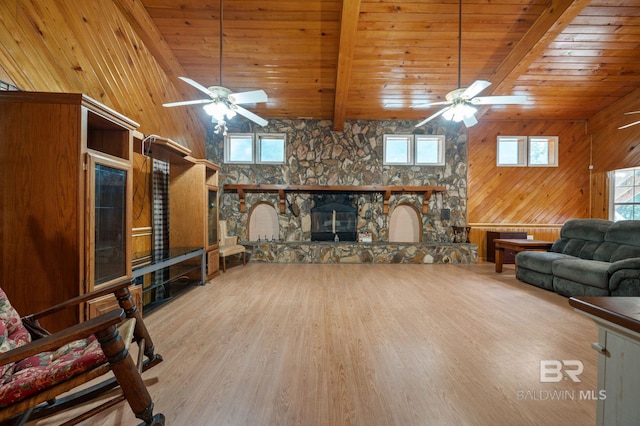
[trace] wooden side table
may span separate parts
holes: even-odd
[[[553,244],[553,242],[537,240],[519,239],[494,239],[495,251],[495,270],[497,273],[501,273],[503,268],[504,252],[506,250],[511,250],[515,252],[526,251],[548,251]]]

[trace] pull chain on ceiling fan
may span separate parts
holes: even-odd
[[[178,77],[178,78],[209,96],[211,99],[204,99],[185,101],[172,102],[163,104],[164,107],[170,107],[199,104],[205,104],[203,108],[216,124],[216,131],[220,134],[226,134],[226,123],[225,118],[232,119],[237,113],[261,126],[266,126],[269,122],[250,111],[240,106],[240,104],[260,103],[267,102],[268,98],[267,94],[262,90],[258,90],[236,93],[223,86],[223,0],[220,0],[219,21],[219,86],[214,86],[206,87],[187,77]]]
[[[436,118],[442,115],[446,120],[457,122],[463,121],[466,126],[470,127],[474,125],[478,122],[474,114],[477,112],[475,105],[508,104],[522,104],[526,103],[526,96],[497,96],[475,97],[482,91],[492,84],[488,81],[484,80],[476,80],[472,85],[467,88],[461,88],[462,52],[462,0],[459,0],[458,17],[458,89],[449,92],[445,97],[446,101],[426,103],[413,105],[411,107],[431,106],[440,105],[448,105],[416,125],[415,127],[419,127]]]

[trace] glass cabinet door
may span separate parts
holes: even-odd
[[[128,165],[119,163],[113,160],[90,156],[91,173],[90,182],[88,186],[90,207],[94,214],[90,216],[88,231],[90,238],[90,249],[93,253],[93,260],[89,262],[89,277],[93,277],[91,283],[96,286],[126,277],[131,275],[128,234],[130,227],[128,222],[130,169]]]
[[[217,190],[209,188],[208,191],[207,218],[208,230],[207,234],[208,234],[207,240],[208,246],[213,246],[218,244],[218,205]]]

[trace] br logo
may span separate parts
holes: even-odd
[[[566,376],[574,382],[581,382],[578,376],[583,372],[584,367],[582,362],[578,360],[540,360],[540,382],[545,383],[556,383],[561,381]]]

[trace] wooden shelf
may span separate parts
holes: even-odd
[[[327,185],[328,186],[316,185],[294,185],[272,184],[227,184],[223,186],[225,192],[237,192],[240,199],[240,212],[246,212],[246,192],[277,192],[280,200],[280,213],[284,215],[285,211],[286,192],[339,192],[362,193],[382,193],[384,198],[383,213],[388,215],[388,206],[390,197],[392,193],[424,193],[422,212],[425,215],[428,211],[428,203],[433,193],[446,191],[444,186],[379,186],[375,185],[355,186]]]
[[[134,149],[135,151],[144,155],[148,155],[153,158],[170,163],[195,163],[195,158],[191,157],[191,150],[170,139],[154,135],[145,135],[138,131],[134,131]],[[143,147],[142,142],[146,137],[150,137],[147,146]]]

